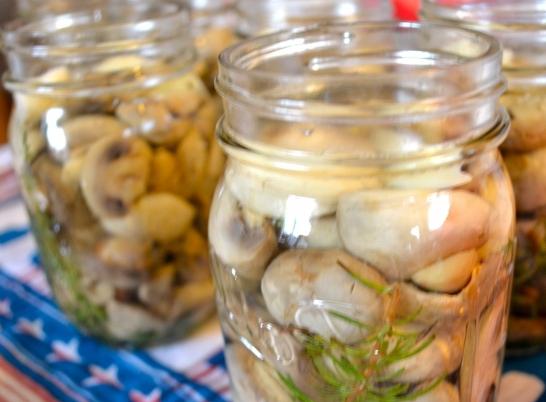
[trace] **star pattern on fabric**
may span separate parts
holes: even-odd
[[[70,362],[77,363],[81,362],[81,357],[78,353],[79,343],[78,339],[74,338],[67,342],[63,342],[58,340],[52,342],[52,353],[46,356],[47,361],[52,362]]]
[[[18,333],[30,336],[42,341],[45,339],[45,335],[43,327],[43,322],[40,318],[33,321],[31,321],[25,318],[20,318],[17,322],[15,329]]]
[[[0,300],[0,316],[7,318],[12,318],[11,303],[9,299],[2,299],[4,300]]]
[[[131,402],[161,402],[161,390],[156,388],[153,391],[147,395],[141,392],[136,390],[132,390],[129,395],[130,399]]]
[[[90,377],[83,380],[83,385],[87,387],[91,387],[101,385],[107,385],[111,386],[115,388],[122,389],[123,387],[118,378],[118,367],[114,365],[105,368],[95,365],[90,365],[89,367]]]

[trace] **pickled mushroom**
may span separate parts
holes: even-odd
[[[118,269],[128,273],[141,273],[145,271],[150,267],[151,262],[151,243],[147,241],[138,240],[119,237],[111,237],[99,243],[97,253],[97,255],[102,262],[111,269]]]
[[[363,339],[368,332],[364,325],[376,325],[384,318],[386,297],[381,293],[387,285],[383,277],[372,268],[341,250],[305,250],[288,250],[272,261],[264,274],[261,287],[266,306],[273,317],[282,325],[292,325],[312,331],[327,339],[334,337],[344,343],[353,343]],[[365,323],[362,327],[349,322],[350,318]],[[347,316],[347,320],[340,318],[336,314]]]
[[[136,305],[119,302],[115,300],[111,300],[105,305],[108,318],[107,327],[108,332],[113,336],[120,339],[132,339],[164,331],[167,325],[167,323],[145,309]]]
[[[463,354],[465,328],[463,325],[459,325],[454,328],[449,328],[449,330],[433,332],[433,337],[431,342],[428,336],[424,337],[418,345],[425,344],[424,348],[418,353],[405,359],[397,361],[387,367],[387,375],[400,372],[395,381],[411,383],[417,383],[429,380],[433,380],[442,376],[450,374],[457,369],[460,365]]]
[[[153,193],[142,196],[125,216],[110,218],[103,218],[101,222],[104,228],[109,232],[119,236],[147,240],[151,240],[165,243],[171,241],[184,235],[190,227],[195,216],[195,209],[188,201],[169,193]]]
[[[338,232],[337,221],[334,215],[329,217],[323,217],[311,220],[310,223],[311,229],[308,235],[304,237],[304,242],[308,248],[342,248],[342,243]]]
[[[438,385],[432,390],[417,398],[409,401],[414,402],[460,402],[459,393],[457,387],[448,382],[444,381]]]
[[[364,175],[360,176],[348,175],[325,176],[320,174],[297,173],[280,170],[267,169],[231,161],[226,168],[225,177],[226,185],[237,198],[244,207],[269,217],[283,219],[288,215],[305,216],[309,218],[333,214],[336,210],[339,196],[345,193],[371,187],[377,184],[377,178]]]
[[[519,212],[532,212],[538,208],[546,205],[546,172],[544,168],[546,161],[546,148],[541,148],[530,152],[521,154],[506,154],[504,158],[507,167],[514,187],[514,192],[516,199],[516,207]]]
[[[293,398],[286,390],[274,369],[256,357],[240,344],[228,344],[225,351],[226,357],[226,362],[229,370],[235,396],[238,400],[246,402],[292,402]]]
[[[88,146],[96,141],[106,137],[119,137],[123,134],[127,127],[114,117],[108,115],[98,114],[86,114],[67,119],[61,127],[64,131],[68,149],[76,149],[82,147]]]
[[[390,280],[408,279],[420,269],[459,252],[481,246],[487,239],[490,207],[482,198],[469,192],[457,190],[441,192],[376,190],[349,194],[341,196],[337,212],[340,236],[346,248],[353,254],[371,264]]]
[[[81,175],[81,187],[88,206],[94,215],[100,218],[121,216],[128,212],[133,202],[139,197],[145,193],[149,177],[151,157],[151,150],[147,143],[137,138],[126,138],[113,136],[104,138],[91,145],[85,157]]]
[[[459,291],[467,284],[474,270],[479,264],[479,257],[476,248],[455,254],[447,258],[422,269],[415,273],[412,277],[412,281],[421,287],[429,290],[446,293],[451,293]]]
[[[512,92],[504,94],[500,100],[510,113],[511,121],[510,131],[509,135],[502,145],[501,148],[507,151],[520,152],[532,151],[542,147],[546,146],[546,126],[544,122],[544,116],[546,113],[546,99],[543,94],[523,93]]]
[[[257,280],[261,278],[264,270],[277,248],[276,234],[270,222],[260,216],[241,210],[236,200],[225,186],[218,194],[218,201],[215,208],[211,212],[209,234],[209,240],[213,250],[223,263],[233,268],[244,277]]]

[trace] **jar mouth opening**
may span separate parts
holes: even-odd
[[[57,15],[47,15],[37,20],[16,20],[9,24],[3,32],[3,45],[7,52],[26,53],[35,57],[46,56],[64,55],[68,53],[95,52],[100,54],[122,50],[137,36],[140,41],[140,45],[163,39],[167,35],[171,37],[180,32],[180,27],[186,25],[189,21],[188,11],[181,3],[174,1],[166,1],[154,2],[150,0],[139,1],[126,0],[106,3],[92,2],[86,7],[77,8],[75,11]],[[168,33],[161,29],[160,25],[168,25],[175,28],[177,32]]]
[[[284,149],[275,148],[246,142],[230,129],[224,115],[217,124],[217,138],[221,146],[228,155],[237,159],[258,164],[267,164],[280,169],[307,171],[316,169],[321,170],[325,168],[344,170],[348,168],[359,169],[382,168],[397,171],[406,171],[424,168],[439,167],[457,162],[498,148],[507,137],[510,125],[510,116],[503,107],[498,107],[494,125],[466,142],[454,142],[437,144],[412,152],[384,153],[345,153],[317,154],[301,152],[288,152]]]
[[[317,24],[309,27],[298,28],[243,41],[221,53],[219,60],[219,74],[216,81],[217,90],[229,101],[248,105],[260,113],[277,114],[279,118],[296,119],[303,113],[324,120],[355,120],[368,122],[393,119],[417,119],[454,110],[457,105],[464,108],[486,96],[496,96],[503,90],[504,84],[500,74],[500,47],[494,39],[484,34],[446,25],[397,22],[358,22],[354,23]],[[364,101],[353,105],[339,93],[315,94],[313,99],[301,99],[301,92],[312,93],[315,88],[345,85],[346,90],[357,88],[370,92]],[[471,73],[472,69],[481,70],[474,77]],[[453,40],[451,44],[441,40]]]

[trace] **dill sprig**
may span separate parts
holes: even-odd
[[[327,387],[326,392],[333,400],[347,402],[382,402],[411,401],[431,391],[445,379],[443,375],[418,388],[413,385],[396,381],[403,374],[404,369],[394,370],[389,368],[395,363],[411,357],[426,349],[435,339],[431,331],[411,332],[398,331],[395,327],[406,323],[398,322],[394,325],[389,323],[373,328],[364,323],[335,311],[328,311],[331,315],[359,328],[365,328],[368,332],[366,338],[354,345],[345,345],[334,338],[327,339],[319,335],[303,333],[298,335],[304,346],[305,352],[312,362],[316,371]],[[279,373],[280,379],[296,402],[313,402],[312,398],[305,394],[289,376]],[[379,292],[384,290],[376,288]]]

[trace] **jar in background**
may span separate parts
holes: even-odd
[[[53,293],[68,316],[84,331],[114,343],[130,345],[142,345],[179,337],[211,314],[214,308],[212,280],[209,271],[206,238],[209,206],[216,183],[223,169],[224,156],[214,137],[216,104],[203,82],[192,72],[196,61],[192,35],[188,32],[189,14],[175,0],[149,1],[116,1],[96,9],[82,9],[73,13],[46,17],[23,24],[18,24],[4,36],[9,69],[5,84],[14,94],[15,105],[10,131],[16,166],[34,232]]]
[[[200,56],[200,61],[197,65],[197,72],[212,92],[214,90],[214,79],[217,73],[217,59],[221,51],[233,44],[238,40],[236,33],[236,28],[238,20],[235,8],[235,0],[189,0],[188,2],[191,8],[192,28],[193,34],[195,38],[195,45]]]
[[[511,118],[511,130],[501,149],[513,183],[516,201],[518,242],[508,339],[509,352],[533,351],[536,347],[546,348],[546,50],[546,44],[543,39],[546,32],[546,10],[542,1],[528,0],[504,0],[500,1],[482,0],[465,1],[441,0],[425,0],[423,4],[423,17],[428,20],[449,22],[468,28],[484,31],[495,36],[503,44],[503,70],[508,82],[508,90],[501,98],[501,103],[506,107]]]
[[[491,402],[496,398],[503,354],[514,252],[514,209],[512,187],[497,149],[508,129],[508,116],[497,102],[505,86],[501,76],[501,53],[497,41],[485,35],[448,26],[387,22],[321,25],[271,35],[240,43],[221,54],[217,89],[224,101],[225,116],[218,126],[218,137],[228,156],[224,177],[216,192],[208,224],[218,308],[226,341],[226,357],[236,402],[347,401]]]
[[[240,20],[238,32],[242,37],[250,37],[294,27],[326,22],[380,21],[389,20],[394,17],[390,0],[238,0],[236,5]]]

